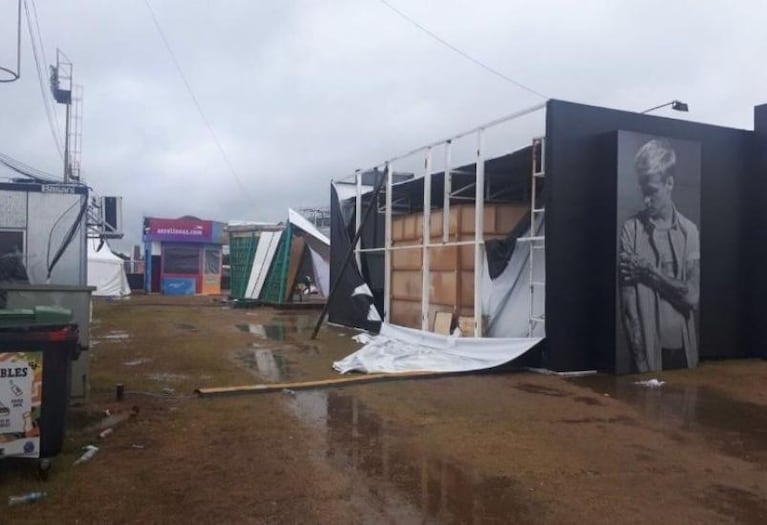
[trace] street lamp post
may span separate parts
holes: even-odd
[[[641,112],[643,114],[649,113],[649,112],[669,106],[672,108],[670,109],[683,112],[688,112],[689,108],[687,103],[677,100],[673,100],[673,101],[662,104],[648,109]]]

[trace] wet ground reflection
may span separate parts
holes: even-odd
[[[239,324],[235,326],[241,331],[250,333],[258,337],[278,341],[284,341],[286,338],[286,334],[291,331],[291,327],[287,329],[283,326],[274,324]]]
[[[290,373],[287,361],[282,353],[273,351],[269,349],[257,348],[255,349],[242,351],[237,354],[237,358],[245,367],[256,370],[265,380],[273,382],[279,382],[284,380],[289,377]]]
[[[574,384],[586,387],[600,394],[605,394],[629,404],[641,412],[643,416],[669,430],[688,430],[700,433],[728,454],[752,461],[759,460],[752,455],[758,453],[762,455],[761,462],[766,460],[763,453],[767,452],[767,409],[763,406],[726,397],[713,388],[703,386],[666,384],[658,388],[647,388],[633,383],[637,378],[596,375],[569,380]]]
[[[403,432],[392,427],[352,396],[334,391],[297,392],[291,404],[298,417],[313,426],[324,442],[326,458],[333,464],[351,473],[361,483],[355,483],[356,497],[366,499],[372,498],[382,506],[390,519],[397,523],[419,522],[452,523],[510,523],[530,521],[533,510],[529,492],[512,479],[500,476],[487,477],[454,462],[414,447]]]
[[[236,327],[241,331],[250,333],[259,337],[277,341],[284,341],[290,336],[295,336],[299,337],[311,334],[316,320],[314,317],[303,315],[274,317],[270,323],[259,323],[237,324]]]

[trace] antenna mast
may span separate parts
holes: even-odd
[[[72,130],[73,72],[73,64],[61,50],[57,48],[56,66],[51,66],[51,89],[55,101],[66,106],[65,126],[64,177],[64,183],[68,183],[72,180],[79,180],[80,168],[79,164],[80,146],[80,136],[78,131],[81,127],[82,115],[76,106],[75,112],[76,118],[74,134]],[[77,172],[73,173],[72,139],[74,139],[76,157]],[[82,89],[78,85],[79,93],[79,102],[82,102]]]

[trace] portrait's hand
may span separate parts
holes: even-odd
[[[634,283],[644,281],[648,279],[652,272],[652,265],[644,258],[634,254],[623,253],[620,255],[619,270],[621,281],[625,283]]]

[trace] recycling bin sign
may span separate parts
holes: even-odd
[[[43,352],[0,352],[0,457],[4,456],[39,457],[40,445],[40,431],[38,422],[41,410],[42,392],[42,372]]]

